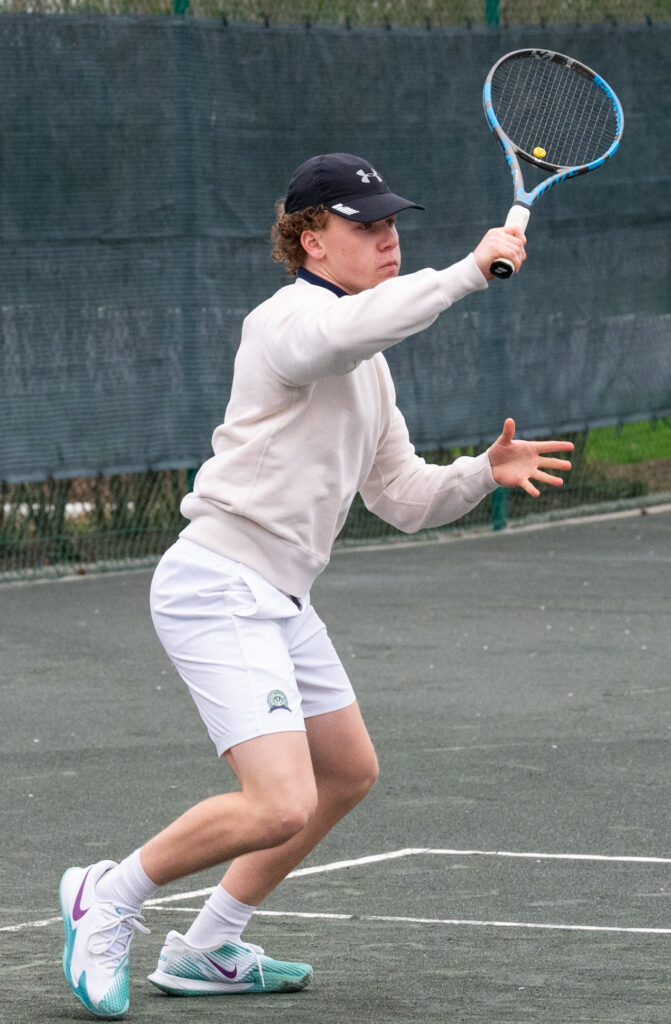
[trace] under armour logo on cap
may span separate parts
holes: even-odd
[[[373,178],[377,179],[378,182],[382,182],[382,179],[378,173],[373,168],[369,172],[365,172],[362,168],[357,171],[357,175],[361,177],[362,181],[367,185],[371,180]]]
[[[332,153],[313,157],[298,167],[291,178],[284,205],[286,213],[294,213],[308,208],[321,206],[344,218],[358,222],[371,222],[391,216],[406,208],[425,208],[392,192],[380,174],[366,160],[354,155],[342,153]]]

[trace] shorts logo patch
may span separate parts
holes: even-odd
[[[267,702],[269,709],[269,714],[280,709],[291,710],[289,706],[287,695],[282,690],[274,689],[267,694]]]

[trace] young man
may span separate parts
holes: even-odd
[[[66,934],[63,970],[76,996],[97,1016],[120,1016],[128,1007],[128,949],[135,930],[146,931],[139,916],[143,902],[161,885],[230,860],[225,875],[185,935],[169,932],[151,981],[165,992],[192,995],[301,989],[313,976],[309,964],[275,961],[240,937],[255,908],[372,786],[378,773],[376,756],[349,681],[309,597],[311,584],[328,562],[332,546],[357,491],[371,511],[406,532],[444,524],[465,514],[499,484],[539,494],[532,480],[561,484],[549,471],[570,469],[568,462],[541,453],[571,450],[571,443],[515,441],[512,419],[487,453],[443,467],[425,464],[413,451],[382,350],[425,328],[459,298],[486,287],[492,259],[507,256],[519,270],[526,253],[520,229],[493,229],[464,260],[442,271],[426,269],[401,278],[396,213],[415,204],[393,193],[369,162],[347,154],[328,154],[308,160],[294,174],[273,230],[274,254],[297,279],[250,313],[244,324],[225,421],[213,434],[213,456],[201,469],[181,508],[189,524],[156,569],[151,592],[152,615],[158,634],[191,693],[220,756],[228,760],[241,788],[197,804],[119,864],[109,861],[66,871],[59,889]]]

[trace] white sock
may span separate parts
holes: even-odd
[[[150,898],[159,887],[147,876],[142,866],[139,848],[116,866],[105,873],[96,886],[96,893],[100,899],[139,910],[146,899]]]
[[[256,908],[240,902],[230,895],[222,886],[218,884],[206,902],[184,937],[188,944],[198,949],[214,949],[227,942],[239,942],[243,931]]]

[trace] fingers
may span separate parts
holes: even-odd
[[[532,475],[533,479],[539,482],[549,484],[553,486],[563,486],[563,478],[544,472],[541,470],[536,470]]]
[[[524,480],[520,482],[521,488],[527,493],[531,496],[536,498],[540,496],[540,491],[532,484],[530,480]]]
[[[527,446],[538,456],[538,465],[547,468],[552,468],[560,470],[571,470],[571,461],[544,456],[543,453],[555,451],[571,451],[575,448],[571,441],[547,441],[545,442],[522,442]],[[500,439],[501,443],[508,444],[513,440],[516,429],[514,418],[508,417],[504,422]]]
[[[571,468],[571,462],[567,460],[552,458],[540,458],[538,461],[538,466],[547,469],[554,469],[564,471],[569,471]]]
[[[541,492],[532,482],[532,479],[542,483],[558,487],[562,486],[564,482],[562,478],[538,470],[532,473],[529,478],[521,479],[518,484],[526,493],[535,498],[540,497]]]
[[[545,453],[553,451],[572,451],[574,448],[574,444],[569,441],[547,441],[543,442],[537,442],[537,449],[539,452]]]
[[[501,258],[510,260],[517,273],[526,257],[525,247],[526,239],[520,227],[502,227],[490,229],[475,249],[473,253],[479,268],[487,280],[493,280],[495,276],[491,274],[490,267],[495,260]]]
[[[501,439],[504,443],[509,443],[514,437],[516,427],[514,419],[508,417],[504,422],[502,430]]]

